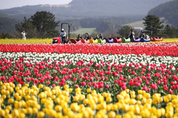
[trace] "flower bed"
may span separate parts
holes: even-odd
[[[53,39],[51,38],[42,39],[36,38],[32,38],[28,39],[27,37],[27,40],[19,39],[0,39],[0,44],[45,44],[43,43],[51,44]],[[167,38],[165,39],[164,37],[163,41],[158,41],[154,42],[156,41],[146,42],[147,43],[169,43],[167,42],[172,43],[178,43],[178,38]],[[139,43],[141,43],[140,41]]]
[[[121,55],[123,56],[116,55],[103,55],[70,54],[48,54],[18,53],[1,53],[1,58],[0,62],[1,66],[1,75],[0,80],[5,82],[13,82],[22,84],[29,83],[30,85],[37,84],[37,85],[41,83],[49,86],[53,86],[60,85],[62,86],[66,84],[73,88],[78,87],[85,89],[90,88],[95,89],[100,92],[107,91],[113,92],[113,96],[115,96],[123,90],[127,89],[133,90],[137,90],[141,89],[147,91],[154,92],[162,92],[162,94],[173,93],[173,91],[176,95],[177,87],[176,87],[178,79],[177,75],[178,73],[178,57],[167,57],[167,58],[147,56],[142,55],[138,56],[134,55]],[[15,60],[11,59],[12,56]],[[6,60],[7,57],[10,60]]]
[[[98,118],[103,117],[152,117],[170,117],[177,116],[177,108],[178,70],[177,44],[173,43],[156,43],[154,44],[140,44],[96,45],[47,45],[49,44],[31,45],[25,44],[19,45],[15,44],[7,45],[0,44],[0,88],[1,92],[0,101],[1,105],[0,116],[11,117],[30,117],[28,118],[39,117],[74,117],[78,118],[83,117],[94,117]],[[143,54],[143,49],[147,50]]]
[[[32,118],[37,117],[41,118],[46,117],[53,117],[58,118],[62,117],[77,118],[81,118],[85,117],[88,118],[93,117],[97,118],[106,117],[112,118],[116,117],[119,118],[123,116],[123,118],[134,117],[144,118],[151,117],[159,117],[163,116],[170,117],[177,116],[177,108],[178,108],[176,104],[178,100],[178,96],[169,94],[165,96],[160,96],[162,95],[156,93],[152,96],[144,91],[139,90],[137,95],[135,91],[131,91],[127,89],[117,94],[113,100],[112,95],[113,94],[104,92],[102,93],[97,93],[96,90],[87,89],[87,92],[83,93],[82,89],[78,88],[74,90],[67,85],[65,85],[63,90],[59,85],[53,88],[39,84],[39,86],[34,85],[30,88],[28,83],[23,86],[21,84],[5,83],[0,82],[1,88],[1,96],[0,101],[1,105],[0,114],[1,117],[5,116],[6,117]],[[175,114],[174,109],[176,112]]]
[[[130,43],[132,44],[105,44],[103,45],[99,44],[91,45],[79,44],[81,45],[69,44],[63,45],[59,44],[55,45],[43,44],[34,44],[30,45],[26,44],[10,44],[8,45],[4,44],[0,44],[0,52],[27,52],[46,53],[69,53],[73,54],[75,53],[94,54],[135,54],[137,55],[142,54],[160,56],[168,56],[166,55],[173,56],[178,56],[178,44],[174,43],[161,43],[155,44],[157,43],[151,44],[134,44]]]

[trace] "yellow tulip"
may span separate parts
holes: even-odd
[[[18,117],[19,115],[19,111],[16,109],[15,108],[12,112],[12,116],[14,117]]]
[[[106,97],[106,102],[110,103],[112,100],[112,98],[110,97]]]
[[[44,87],[42,86],[44,85],[40,84],[37,86],[41,89]]]
[[[34,114],[37,114],[38,113],[38,109],[34,107],[32,110],[33,115]]]
[[[8,101],[10,104],[14,103],[14,99],[13,98],[9,98],[11,99],[8,99]]]
[[[82,113],[82,117],[84,118],[88,118],[89,117],[89,113],[87,111],[83,111]]]
[[[19,113],[19,114],[18,118],[25,118],[26,117],[24,113]]]
[[[32,108],[30,107],[29,106],[26,110],[26,114],[31,114],[32,112]]]
[[[139,100],[141,100],[143,96],[140,94],[137,96],[138,101]]]
[[[0,109],[0,115],[2,118],[5,114],[5,111],[2,109]]]
[[[151,114],[148,109],[145,109],[141,111],[140,115],[143,117],[150,117]]]
[[[71,109],[75,112],[79,111],[80,108],[77,103],[72,103],[70,106]]]
[[[122,118],[122,115],[116,115],[116,118]]]
[[[6,114],[4,118],[15,118],[11,115],[13,114],[7,114],[7,116]]]
[[[140,109],[138,105],[135,105],[134,113],[136,114],[140,114]]]
[[[114,111],[111,111],[108,113],[108,117],[111,118],[115,118],[116,114]]]
[[[55,118],[62,118],[62,114],[60,113],[56,113],[55,116]]]
[[[10,110],[6,108],[4,111],[5,111],[5,115],[9,114]]]
[[[91,91],[91,89],[87,89],[87,93],[90,93]]]
[[[41,111],[37,113],[37,117],[39,118],[43,118],[45,115],[45,113]]]

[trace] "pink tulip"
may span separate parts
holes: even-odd
[[[73,81],[77,81],[77,77],[76,79],[74,76]]]
[[[171,90],[168,92],[171,94],[173,94],[173,91]]]
[[[104,86],[107,88],[109,88],[109,85],[107,84]]]

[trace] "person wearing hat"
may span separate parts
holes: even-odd
[[[66,33],[62,27],[61,32],[59,36],[62,38],[62,43],[63,43],[67,42],[65,41],[66,35]]]

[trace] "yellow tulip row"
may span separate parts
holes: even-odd
[[[52,40],[54,39],[50,38],[42,39],[36,38],[33,38],[25,40],[21,39],[0,39],[0,44],[43,44],[48,43],[46,44],[52,43]]]
[[[169,42],[178,43],[178,38],[166,38],[168,39],[163,39],[162,43],[163,42]]]
[[[53,38],[52,40],[52,38],[40,39],[36,38],[33,38],[25,40],[21,39],[0,39],[0,44],[41,44],[48,43],[46,44],[52,43]],[[148,43],[167,43],[165,42],[173,43],[177,43],[178,42],[178,38],[166,38],[168,39],[163,39],[163,41],[157,41],[145,42]]]
[[[38,86],[34,85],[30,88],[28,83],[23,86],[19,84],[17,85],[10,83],[4,83],[0,82],[1,91],[0,100],[0,117],[11,118],[20,118],[31,117],[31,118],[35,117],[42,118],[46,116],[58,118],[94,118],[92,117],[99,118],[133,118],[131,117],[138,118],[158,118],[164,116],[168,118],[178,118],[178,95],[171,95],[169,94],[165,96],[160,96],[162,94],[156,93],[152,96],[144,91],[139,90],[136,95],[135,91],[130,91],[128,88],[116,96],[116,100],[113,96],[112,98],[111,93],[102,92],[104,93],[97,93],[95,90],[87,89],[85,95],[81,93],[85,92],[80,88],[76,88],[74,92],[68,85],[65,85],[63,90],[58,86],[52,88],[39,84]],[[166,104],[164,108],[158,106],[162,104]],[[75,92],[74,96],[71,95]]]

